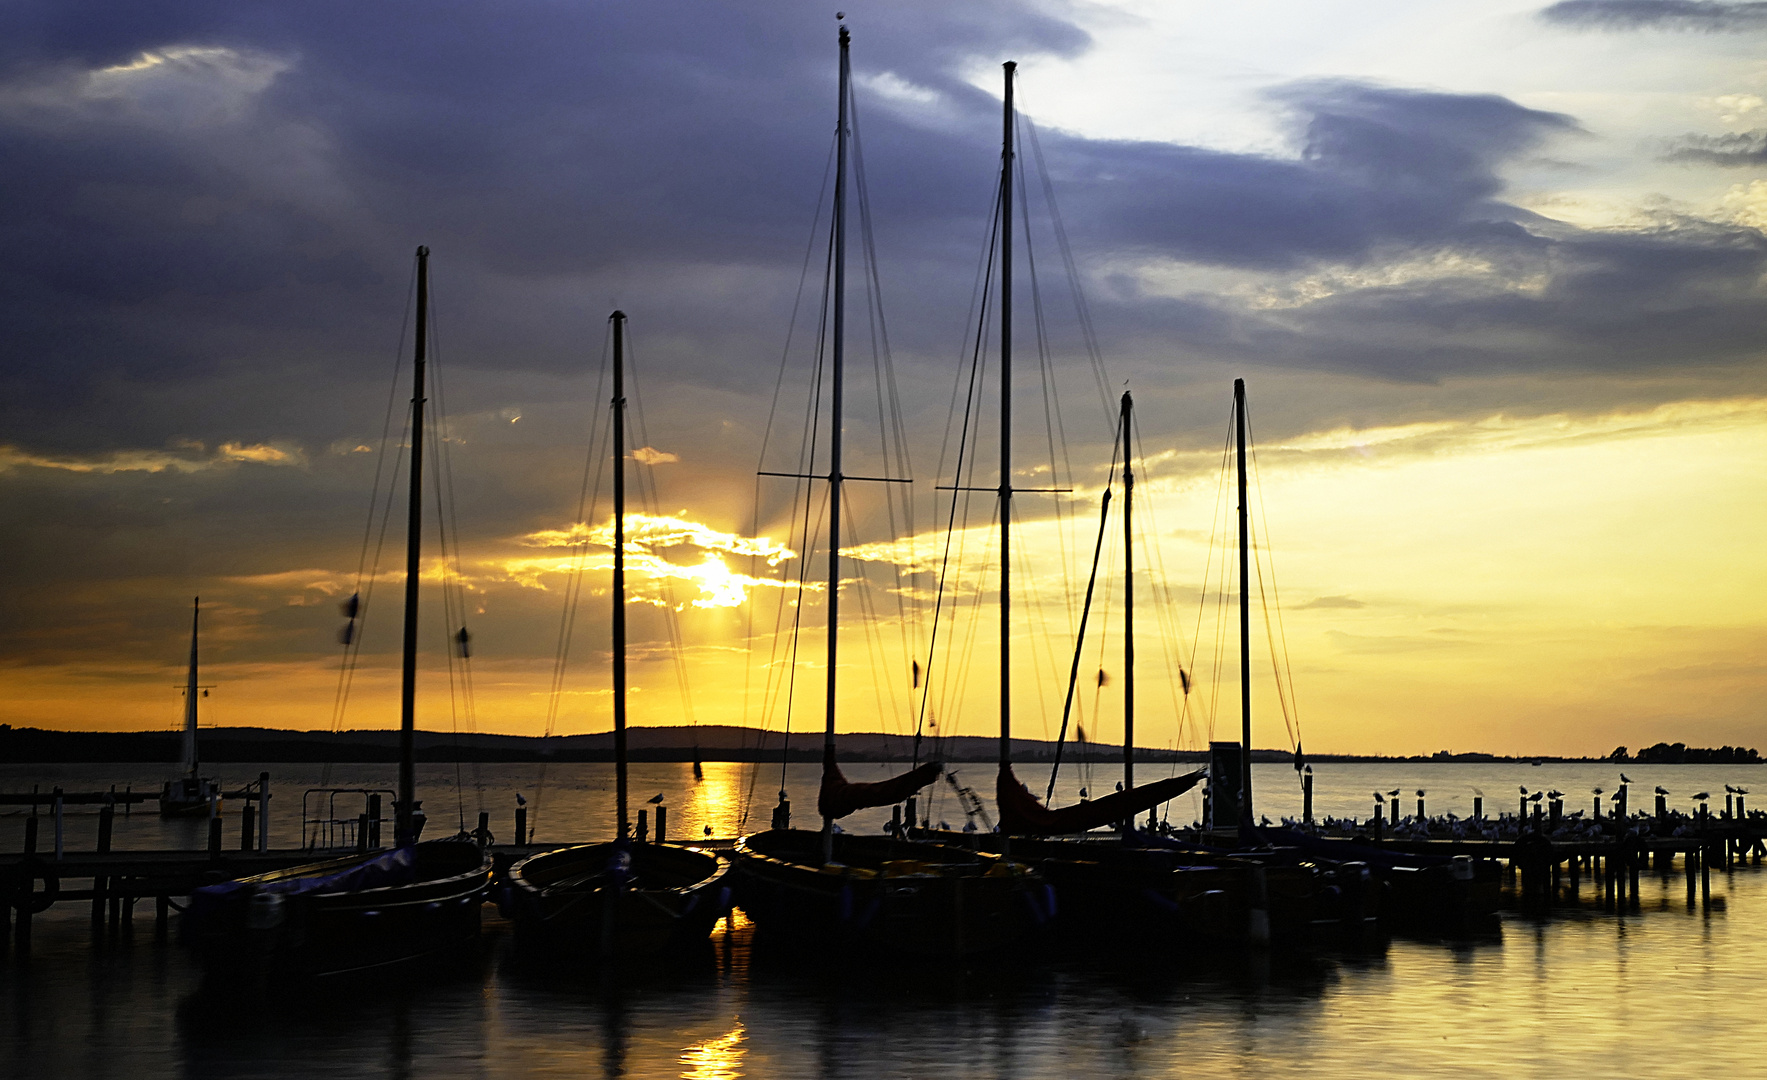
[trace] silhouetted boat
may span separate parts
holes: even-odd
[[[183,920],[183,934],[210,973],[245,974],[274,987],[313,978],[348,975],[449,954],[477,941],[482,903],[493,869],[489,853],[474,843],[457,839],[418,843],[424,819],[415,792],[413,755],[426,360],[428,319],[428,248],[417,248],[417,292],[402,667],[399,785],[395,811],[395,848],[326,860],[197,889]]]
[[[188,816],[209,815],[217,812],[221,794],[218,781],[200,775],[197,744],[198,698],[207,691],[198,685],[198,623],[200,611],[200,597],[193,600],[192,635],[185,693],[185,708],[181,747],[183,775],[165,782],[159,801],[161,816]]]
[[[737,899],[768,943],[803,950],[839,949],[954,956],[1007,947],[1039,929],[1050,917],[1048,890],[1035,872],[996,856],[907,841],[849,835],[836,830],[835,820],[858,810],[901,802],[938,777],[943,766],[933,761],[881,782],[856,783],[846,780],[834,757],[842,508],[842,457],[846,204],[850,88],[849,35],[844,26],[839,33],[838,119],[834,201],[830,422],[828,569],[826,599],[828,614],[823,774],[818,796],[821,833],[780,828],[740,838],[735,848]]]
[[[565,961],[653,956],[705,941],[715,921],[730,907],[730,890],[725,882],[727,863],[718,855],[692,848],[633,842],[629,825],[628,796],[624,483],[624,313],[613,314],[613,397],[614,519],[612,613],[613,696],[617,818],[617,837],[613,842],[572,846],[534,855],[515,864],[508,873],[510,912],[520,944],[532,954]]]

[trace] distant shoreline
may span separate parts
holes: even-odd
[[[216,763],[389,763],[397,760],[397,731],[357,730],[336,733],[237,727],[206,729],[200,733],[201,760]],[[0,726],[0,762],[11,764],[163,763],[178,757],[178,735],[173,732],[89,732]],[[427,762],[612,762],[612,734],[607,732],[551,737],[418,732],[416,760]],[[635,762],[776,762],[782,760],[781,734],[749,728],[709,724],[701,727],[636,727],[629,729],[629,759]],[[1739,751],[1729,760],[1657,762],[1602,756],[1509,755],[1439,752],[1427,755],[1307,754],[1307,763],[1375,762],[1449,764],[1616,763],[1755,764]],[[839,737],[837,759],[844,762],[902,761],[912,758],[912,736],[846,732]],[[963,765],[997,760],[998,740],[983,736],[959,736],[944,740],[922,739],[920,756],[924,761],[937,747],[945,760]],[[1095,763],[1121,762],[1121,745],[1071,742],[1062,748],[1063,761]],[[794,732],[784,760],[809,763],[821,760],[821,734]],[[1137,747],[1136,760],[1147,763],[1207,761],[1207,751]],[[1056,747],[1046,740],[1013,739],[1014,760],[1029,764],[1052,761]],[[1254,749],[1253,762],[1293,764],[1294,755],[1288,750]]]

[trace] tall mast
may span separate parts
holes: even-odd
[[[1014,156],[1014,80],[1016,62],[1004,62],[1003,146],[1000,190],[1001,262],[1000,339],[1001,377],[999,511],[1001,532],[1000,607],[1000,732],[999,761],[1004,770],[1011,762],[1011,723],[1010,603],[1012,491],[1011,448],[1012,267],[1012,168]]]
[[[1241,788],[1240,799],[1240,839],[1242,844],[1249,842],[1254,820],[1252,808],[1251,761],[1252,754],[1249,607],[1249,573],[1250,559],[1246,456],[1245,387],[1243,378],[1234,381],[1234,411],[1237,466],[1239,574],[1240,670],[1242,717]]]
[[[182,756],[184,769],[189,777],[195,778],[199,770],[197,748],[198,704],[198,621],[200,606],[200,597],[193,599],[192,633],[185,699],[185,719],[182,740]]]
[[[629,832],[627,748],[627,701],[624,529],[625,487],[624,465],[625,445],[624,418],[625,401],[623,379],[625,314],[617,310],[611,314],[613,333],[613,471],[614,529],[612,643],[614,738],[618,824],[618,839],[625,840]]]
[[[842,516],[842,451],[845,307],[846,184],[848,164],[849,48],[849,32],[843,25],[839,32],[839,63],[836,172],[834,198],[832,349],[831,354],[831,409],[829,495],[829,550],[826,649],[825,760],[832,760],[835,744],[839,587]],[[833,859],[833,817],[822,816],[822,850],[825,863]]]
[[[400,753],[397,803],[395,809],[395,836],[397,844],[415,843],[413,820],[415,807],[414,754],[414,729],[420,565],[421,509],[428,295],[427,246],[417,247],[417,291],[411,441],[411,458],[402,656]]]
[[[1126,390],[1121,397],[1120,425],[1122,430],[1125,566],[1124,596],[1125,612],[1124,670],[1125,678],[1124,701],[1124,790],[1134,788],[1134,598],[1132,560],[1132,499],[1134,480],[1131,462],[1131,437],[1132,397]]]

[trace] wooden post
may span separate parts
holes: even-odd
[[[62,788],[58,787],[54,789],[54,858],[58,863],[64,858],[64,800]]]
[[[478,814],[478,821],[475,836],[482,847],[490,844],[489,812],[480,810]]]
[[[906,801],[904,817],[908,829],[912,830],[919,827],[918,812],[918,796],[910,796]]]
[[[365,812],[358,816],[358,826],[356,847],[358,852],[364,852],[369,851],[371,830],[371,821],[369,813]]]
[[[221,854],[222,844],[223,824],[219,816],[210,818],[209,823],[208,851],[211,859],[219,860]]]
[[[381,845],[381,818],[382,810],[380,794],[372,793],[367,796],[367,804],[366,823],[367,831],[365,847],[372,849],[378,849]]]
[[[1473,810],[1472,817],[1475,822],[1482,822],[1482,796],[1475,796],[1473,802]]]
[[[1554,799],[1550,800],[1549,828],[1556,830],[1559,826],[1562,819],[1562,799]]]
[[[269,823],[268,814],[270,796],[269,789],[270,774],[266,771],[260,773],[259,782],[257,818],[257,850],[261,853],[268,852]]]
[[[1310,765],[1305,768],[1302,779],[1303,793],[1303,823],[1307,825],[1313,825],[1313,806],[1314,778],[1312,769]]]
[[[1697,870],[1698,848],[1694,846],[1689,848],[1683,852],[1683,864],[1685,879],[1687,903],[1690,909],[1694,906],[1695,898],[1695,879]]]
[[[1580,852],[1573,855],[1569,862],[1570,893],[1573,901],[1580,899],[1580,889],[1582,862],[1584,857]]]
[[[525,805],[518,805],[515,811],[515,834],[513,842],[519,845],[526,845],[529,841],[527,822],[527,809]]]
[[[242,808],[241,824],[240,852],[251,852],[255,845],[255,820],[256,806],[254,802],[246,799]]]
[[[637,816],[637,823],[635,839],[639,843],[648,843],[648,810],[640,809]]]
[[[902,808],[900,803],[892,807],[892,814],[890,828],[890,836],[898,838],[902,837]]]
[[[114,803],[107,803],[100,809],[96,853],[108,853],[111,849],[115,810]],[[105,876],[95,875],[93,881],[93,895],[91,907],[91,920],[94,930],[101,925],[104,902],[107,898],[107,889],[109,882]]]
[[[1709,861],[1702,841],[1700,859],[1701,895],[1702,904],[1709,909],[1710,899],[1710,874]]]
[[[656,808],[656,826],[655,841],[660,844],[666,842],[667,828],[667,806],[659,804]]]
[[[1659,794],[1655,798],[1655,817],[1660,821],[1666,818],[1667,814],[1666,800],[1666,796]]]
[[[1639,908],[1639,881],[1641,864],[1644,860],[1643,853],[1639,850],[1635,849],[1628,852],[1628,873],[1631,905],[1635,908]]]

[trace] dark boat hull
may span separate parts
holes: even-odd
[[[508,913],[514,923],[518,946],[529,956],[565,961],[642,959],[684,951],[705,942],[715,922],[730,909],[732,891],[728,876],[729,864],[713,853],[664,845],[607,843],[575,846],[533,855],[509,870]],[[612,865],[623,852],[627,862],[617,867]]]
[[[796,830],[772,830],[739,839],[736,849],[736,901],[756,925],[760,940],[776,948],[910,956],[956,957],[988,953],[1019,944],[1044,931],[1054,914],[1054,893],[1036,872],[999,856],[884,838],[836,834],[834,863],[821,865],[821,833]]]
[[[183,933],[210,976],[240,976],[272,985],[363,974],[457,954],[478,940],[482,902],[491,877],[491,859],[473,843],[439,841],[416,845],[413,881],[374,887],[278,894],[270,887],[299,884],[298,878],[333,878],[382,855],[377,853],[315,863],[241,880],[193,900]]]

